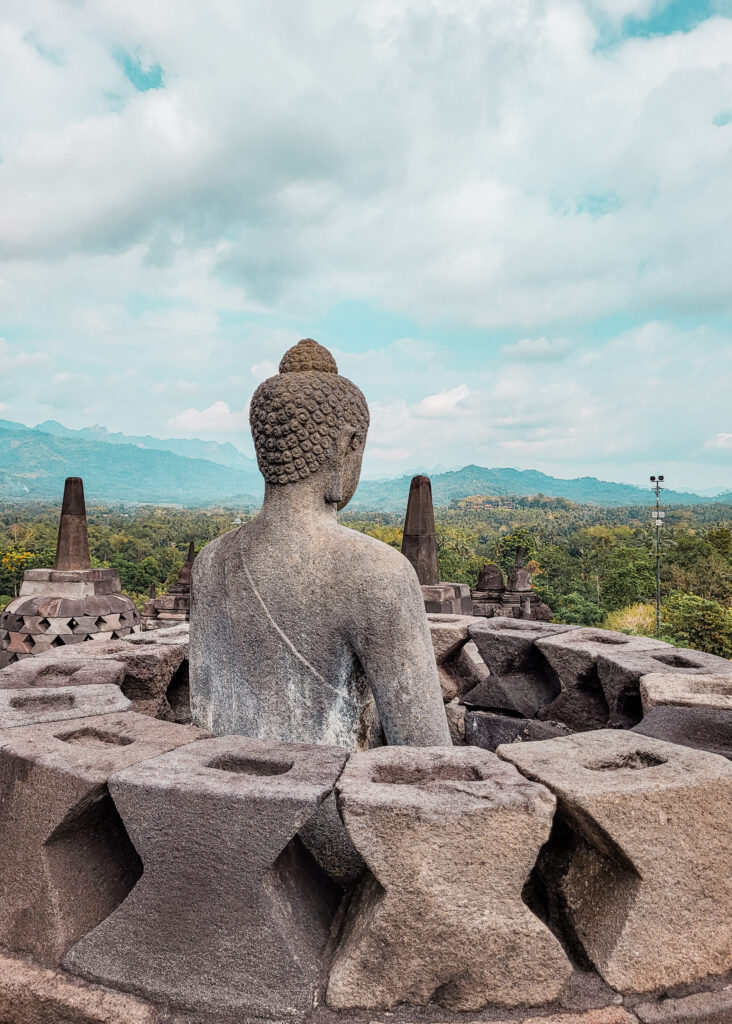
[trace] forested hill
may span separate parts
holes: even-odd
[[[453,500],[475,495],[520,496],[543,494],[549,497],[562,497],[579,504],[592,503],[605,506],[628,506],[650,504],[656,500],[651,491],[631,485],[602,481],[590,476],[566,480],[553,477],[534,470],[520,470],[505,468],[489,469],[470,464],[461,469],[433,475],[431,479],[434,504],[445,507]],[[401,511],[405,509],[410,485],[410,475],[398,479],[361,481],[351,507],[387,511]],[[732,492],[715,498],[705,498],[695,494],[668,490],[664,494],[664,503],[697,504],[711,501],[732,503]]]
[[[183,457],[169,452],[128,445],[57,436],[21,427],[0,430],[0,499],[17,498],[48,500],[59,500],[67,476],[83,476],[87,499],[93,502],[104,501],[156,502],[195,505],[214,504],[235,498],[242,504],[259,503],[263,493],[262,477],[256,471],[227,467],[205,459]]]

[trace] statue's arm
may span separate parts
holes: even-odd
[[[413,569],[406,559],[400,558],[395,567],[393,561],[376,590],[366,594],[354,627],[353,645],[373,692],[387,743],[391,745],[452,746],[421,589]],[[371,582],[378,581],[378,572]]]

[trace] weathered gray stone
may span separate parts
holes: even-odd
[[[557,693],[556,684],[544,674],[535,669],[523,672],[514,672],[504,676],[493,675],[465,694],[463,700],[467,706],[483,710],[502,711],[513,713],[526,718],[531,718],[543,707],[551,703]]]
[[[414,568],[421,585],[436,586],[439,581],[434,514],[430,478],[419,474],[411,479],[402,542],[402,553],[410,562]]]
[[[494,617],[489,619],[479,619],[471,625],[470,634],[491,673],[499,676],[518,671],[524,671],[536,669],[543,664],[534,646],[536,641],[575,631],[580,627],[504,617]]]
[[[83,483],[82,479],[77,477],[66,478],[57,542],[57,548],[54,569],[62,571],[91,569]]]
[[[445,705],[445,709],[453,745],[459,746],[465,744],[466,720],[466,715],[467,709],[456,698]]]
[[[470,640],[460,649],[456,657],[454,665],[456,673],[461,681],[463,692],[468,692],[490,677],[490,671],[482,658],[474,641]]]
[[[491,1002],[510,1006],[550,1001],[557,996],[572,970],[557,940],[523,903],[520,892],[549,833],[554,805],[546,789],[527,785],[515,771],[504,771],[495,755],[470,747],[422,750],[391,746],[353,755],[337,786],[338,801],[348,832],[372,871],[350,908],[347,926],[333,962],[327,990],[328,1005],[338,1009],[361,1007],[387,1009],[403,1001],[421,1005],[433,1000],[450,1009],[475,1010]]]
[[[548,879],[552,904],[559,909],[568,941],[581,947],[609,985],[626,992],[644,992],[693,981],[732,969],[732,849],[728,840],[732,809],[732,764],[718,756],[622,731],[604,730],[539,743],[501,745],[497,755],[515,764],[526,777],[550,787],[558,799],[556,832],[561,826],[571,840],[554,859],[555,877]],[[551,841],[542,855],[551,864]]]
[[[720,709],[712,707],[682,707],[671,705],[662,705],[649,708],[641,721],[632,731],[644,735],[689,747],[704,750],[732,759],[732,709]]]
[[[105,918],[123,898],[137,879],[141,866],[107,791],[108,776],[122,768],[198,738],[200,730],[158,722],[130,711],[0,731],[0,904],[0,942],[9,949],[30,953],[43,963],[56,964],[69,946]]]
[[[668,675],[675,674],[693,675],[718,674],[732,677],[732,662],[703,652],[666,645],[658,648],[658,641],[648,640],[642,650],[638,644],[639,638],[632,638],[633,646],[609,648],[597,656],[597,672],[609,709],[609,724],[614,727],[627,727],[636,725],[642,717],[642,706],[640,692],[640,679],[645,675],[660,671]]]
[[[472,617],[459,614],[428,613],[428,621],[443,698],[446,703],[459,697],[464,691],[466,682],[460,675],[457,663],[461,652],[467,644],[469,637],[468,630],[473,621]]]
[[[167,693],[188,655],[189,645],[184,626],[179,634],[175,629],[150,631],[115,641],[94,641],[69,651],[59,650],[50,660],[59,664],[68,659],[83,669],[83,678],[98,681],[106,663],[123,667],[123,675],[119,683],[124,694],[131,699],[137,712],[166,720],[176,720],[167,697]],[[4,682],[5,672],[0,675],[0,686]],[[72,682],[78,683],[75,675]]]
[[[640,692],[643,709],[646,713],[655,706],[701,707],[732,711],[732,676],[718,673],[693,675],[682,672],[675,673],[657,672],[640,677]]]
[[[428,613],[427,618],[436,661],[438,665],[443,664],[450,658],[457,655],[469,640],[469,630],[475,620],[470,616],[456,614]]]
[[[599,674],[598,659],[610,651],[614,660],[616,651],[629,652],[634,655],[652,651],[672,650],[671,646],[661,641],[644,637],[633,637],[617,632],[592,628],[579,628],[565,634],[539,639],[535,644],[560,682],[561,692],[552,703],[543,709],[539,716],[563,721],[575,729],[601,728],[607,725],[629,727],[637,723],[641,717],[640,700],[637,687],[614,686],[608,679],[605,684]]]
[[[162,1016],[157,1009],[136,997],[93,986],[55,970],[50,970],[20,959],[0,954],[0,1020],[5,1024],[163,1024]]]
[[[278,1019],[304,1015],[312,1006],[340,893],[317,867],[296,836],[333,787],[347,757],[345,749],[271,743],[243,737],[224,737],[193,744],[115,775],[109,784],[116,804],[143,861],[144,874],[123,904],[68,954],[63,964],[82,976],[201,1012],[244,1013]]]
[[[539,709],[551,703],[560,692],[559,685],[535,646],[535,640],[568,632],[576,627],[503,617],[480,620],[471,627],[471,636],[490,671],[490,677],[465,694],[466,705],[485,710],[505,710],[532,718]]]
[[[450,744],[450,737],[419,583],[410,562],[391,547],[338,524],[335,514],[351,499],[357,485],[368,423],[368,410],[363,396],[351,382],[339,375],[331,354],[311,340],[305,340],[284,355],[279,374],[261,384],[251,402],[251,421],[260,469],[266,480],[264,505],[258,517],[207,545],[196,559],[193,570],[190,679],[193,720],[219,734],[238,733],[284,741],[335,744],[358,750],[382,739],[401,744]]]
[[[83,486],[81,478],[67,478],[59,527],[54,569],[33,569],[25,571],[19,594],[0,614],[0,669],[28,658],[40,656],[64,646],[75,646],[94,638],[107,636],[114,639],[140,629],[140,617],[133,602],[123,594],[117,569],[91,569],[90,564]],[[92,608],[91,603],[102,595],[110,595],[100,608]]]
[[[512,1021],[494,1021],[493,1024],[637,1024],[636,1019],[625,1009],[619,1006],[609,1005],[595,1009],[591,1009],[584,1012],[560,1012],[538,1017],[520,1018],[518,1022],[515,1017]]]
[[[0,689],[0,730],[49,722],[106,714],[119,713],[130,709],[133,705],[122,693],[118,686],[110,685],[76,686],[35,688],[30,692],[26,689]]]
[[[465,717],[465,743],[495,752],[502,743],[539,741],[571,734],[571,729],[562,723],[538,721],[479,711],[470,711]]]
[[[643,1024],[729,1024],[732,1020],[732,985],[720,990],[699,993],[679,998],[667,998],[657,1002],[644,1002],[634,1009]]]
[[[0,689],[21,689],[33,687],[45,688],[56,687],[98,685],[121,685],[125,677],[125,667],[121,662],[111,659],[102,660],[86,656],[86,646],[83,657],[78,650],[60,657],[57,653],[40,656],[10,665],[0,672]]]

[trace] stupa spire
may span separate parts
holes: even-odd
[[[422,475],[414,477],[411,482],[403,535],[402,552],[412,564],[422,585],[436,585],[439,580],[437,558],[436,537],[431,485],[429,477]]]
[[[66,479],[59,527],[56,556],[54,568],[62,571],[91,569],[83,480],[78,477],[70,477]]]

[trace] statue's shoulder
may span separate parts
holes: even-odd
[[[411,564],[402,553],[392,546],[363,533],[338,524],[335,535],[340,557],[354,575],[363,576],[367,579],[382,580],[384,574],[403,579],[418,586],[416,574]]]
[[[208,571],[219,562],[226,559],[230,550],[236,542],[237,535],[243,527],[239,527],[225,533],[209,542],[204,546],[196,557],[193,569],[193,576],[199,575],[204,571]]]

